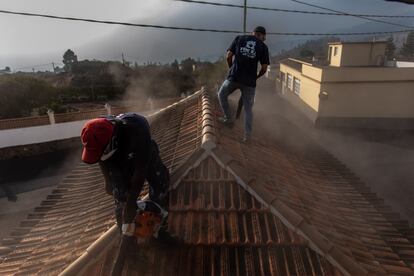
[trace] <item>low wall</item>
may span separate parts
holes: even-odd
[[[61,140],[32,144],[28,145],[22,145],[4,148],[0,148],[0,160],[9,160],[15,158],[22,158],[44,154],[53,152],[58,151],[70,149],[79,150],[81,149],[81,143],[79,137],[70,138]]]
[[[62,140],[70,138],[79,137],[81,130],[84,125],[88,120],[83,120],[81,121],[71,122],[31,127],[21,128],[2,130],[0,133],[0,148],[4,148],[31,144],[35,144],[58,140]]]
[[[33,126],[45,125],[50,124],[49,117],[50,116],[44,116],[29,117],[21,118],[17,118],[0,120],[0,130],[7,129],[17,128],[21,128]]]
[[[78,121],[92,119],[104,115],[108,115],[108,113],[115,115],[122,113],[129,112],[139,112],[152,110],[162,108],[172,104],[180,100],[180,98],[166,98],[168,99],[163,99],[145,102],[140,103],[132,106],[112,107],[92,110],[86,111],[57,114],[52,115],[53,117],[53,123],[48,115],[42,116],[37,116],[20,118],[6,119],[0,120],[0,130],[23,128],[47,125],[54,123],[61,123]]]
[[[94,110],[82,112],[77,112],[60,114],[56,114],[54,115],[56,124],[57,123],[61,123],[77,121],[86,120],[98,117],[100,116],[107,115],[107,110],[105,109],[97,109],[99,110]]]

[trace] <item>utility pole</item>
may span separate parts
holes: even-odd
[[[91,77],[91,87],[92,97],[92,101],[96,100],[95,99],[94,83],[94,79],[92,74]]]
[[[246,28],[247,14],[247,0],[244,0],[244,15],[243,30],[244,34],[248,33],[247,32]]]
[[[122,62],[124,66],[125,64],[124,53],[122,53]]]

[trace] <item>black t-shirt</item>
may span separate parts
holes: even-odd
[[[230,51],[235,55],[235,58],[229,72],[228,78],[229,80],[238,82],[248,86],[254,87],[256,86],[257,70],[257,65],[259,61],[261,65],[262,64],[269,64],[269,53],[268,48],[265,43],[260,40],[252,35],[245,35],[241,36],[237,36],[232,43],[228,49]]]

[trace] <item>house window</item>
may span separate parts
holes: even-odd
[[[300,79],[296,78],[294,78],[294,89],[293,89],[295,94],[300,95]]]
[[[289,89],[292,89],[293,81],[292,75],[288,73],[287,76],[287,85]]]
[[[334,55],[335,57],[338,53],[338,48],[336,45],[334,48]]]
[[[328,62],[332,61],[331,60],[332,52],[332,47],[329,47],[328,54]]]

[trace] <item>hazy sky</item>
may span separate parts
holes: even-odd
[[[129,60],[142,63],[148,60],[165,62],[175,58],[193,57],[212,58],[222,54],[234,35],[159,30],[68,21],[0,14],[0,68],[11,66],[14,70],[26,67],[53,62],[60,64],[64,50],[72,48],[80,59],[120,59],[122,51]],[[216,7],[178,2],[169,0],[124,0],[120,1],[96,0],[73,0],[69,1],[55,0],[0,0],[0,9],[67,16],[140,23],[223,29],[242,30],[242,9]],[[248,30],[259,24],[266,26],[268,31],[295,32],[327,32],[354,27],[366,21],[354,18],[288,14],[273,12],[251,10],[248,14]],[[312,3],[356,13],[414,14],[414,6],[378,0],[303,0]],[[249,0],[248,4],[258,6],[311,10],[311,8],[286,0]],[[296,38],[276,36],[269,36],[267,43],[271,49],[277,49],[277,45]],[[241,4],[243,0],[215,0],[219,2]],[[43,67],[39,66],[35,70],[43,70],[52,67],[48,65]],[[390,28],[378,23],[378,30]]]

